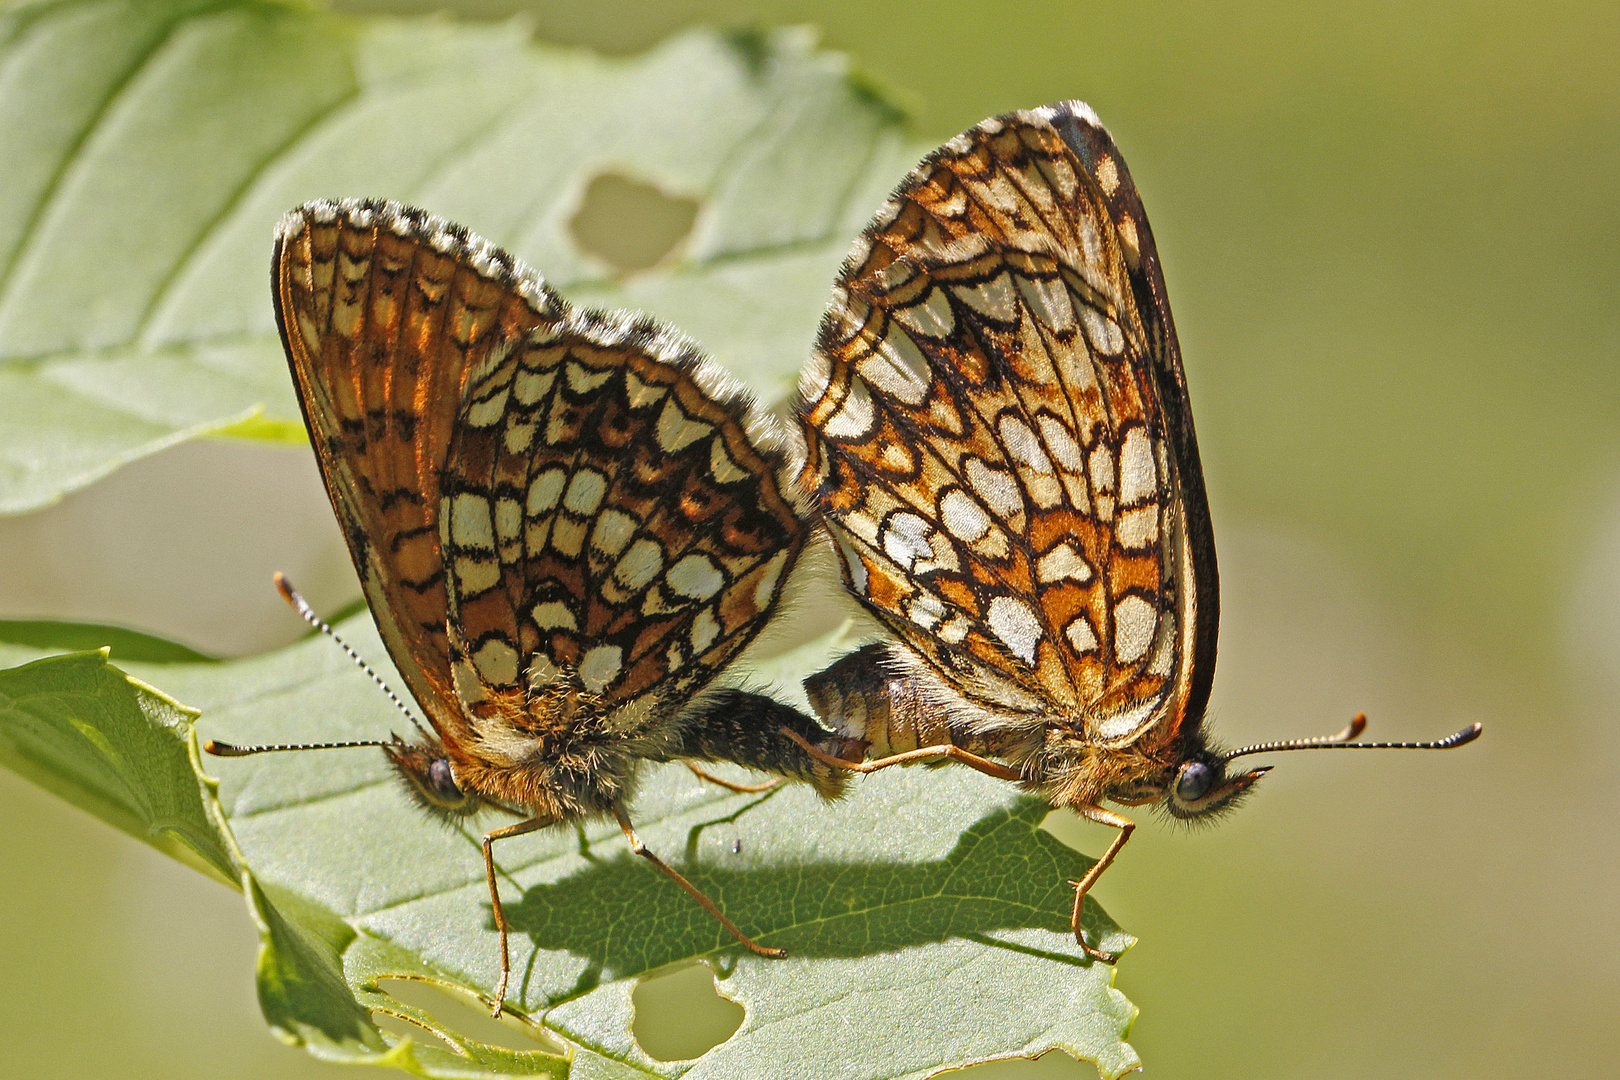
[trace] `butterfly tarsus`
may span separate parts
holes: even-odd
[[[508,941],[509,929],[498,890],[496,872],[492,851],[494,841],[528,833],[555,823],[553,819],[538,817],[486,833],[481,841],[488,882],[492,899],[494,918],[498,929],[500,946],[500,979],[494,994],[492,1013],[494,1018],[500,1018],[504,1010],[504,1000],[510,976],[510,967]]]
[[[1086,954],[1104,963],[1112,964],[1118,959],[1118,955],[1097,949],[1086,943],[1082,923],[1083,902],[1089,890],[1113,861],[1134,831],[1135,823],[1128,818],[1093,804],[1079,804],[1072,807],[1077,813],[1093,822],[1118,829],[1118,834],[1103,854],[1078,881],[1068,882],[1076,888],[1070,925],[1077,942]]]
[[[945,758],[958,761],[976,770],[996,778],[1016,782],[1022,780],[1022,774],[1014,769],[982,757],[953,744],[944,744],[920,748],[866,762],[858,762],[834,757],[810,743],[798,733],[784,726],[780,731],[817,760],[830,766],[860,773],[870,773],[895,765],[933,758]]]
[[[764,793],[775,789],[786,781],[782,776],[761,784],[741,784],[718,777],[689,762],[685,762],[687,768],[700,779],[737,793],[750,794]]]
[[[770,958],[785,958],[788,954],[786,950],[761,946],[747,936],[719,910],[718,906],[677,871],[664,862],[641,841],[621,804],[615,803],[612,807],[612,812],[626,836],[632,852],[646,859],[675,882],[716,919],[741,943],[756,954]]]

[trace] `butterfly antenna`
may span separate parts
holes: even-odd
[[[363,747],[385,747],[399,745],[398,740],[370,740],[346,742],[302,744],[278,744],[243,746],[225,743],[210,739],[204,742],[203,749],[211,755],[226,757],[241,757],[270,752],[335,749]]]
[[[1482,733],[1482,724],[1476,723],[1441,740],[1422,742],[1352,742],[1366,726],[1365,715],[1358,715],[1345,729],[1336,735],[1251,745],[1222,755],[1219,760],[1223,763],[1251,754],[1310,749],[1379,749],[1444,750],[1462,746],[1475,740]]]
[[[422,737],[430,740],[434,737],[427,731],[409,708],[364,659],[335,632],[330,625],[320,618],[282,573],[276,572],[273,576],[275,587],[287,603],[310,625],[332,639],[350,658],[357,666],[363,670],[405,716]],[[329,744],[335,746],[364,745],[390,745],[386,743]]]

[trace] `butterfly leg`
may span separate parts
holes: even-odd
[[[751,794],[771,791],[785,782],[785,778],[780,777],[764,783],[749,785],[726,780],[712,774],[690,762],[686,762],[687,768],[700,779],[735,792]]]
[[[611,809],[628,840],[632,852],[645,858],[661,871],[668,876],[713,916],[740,942],[758,955],[773,958],[782,958],[788,956],[785,950],[760,946],[744,934],[729,920],[709,898],[644,845],[635,831],[621,803],[614,803]]]
[[[782,733],[797,744],[816,760],[833,767],[861,773],[871,773],[891,766],[922,760],[944,758],[960,762],[978,771],[997,778],[1016,782],[1022,779],[1022,774],[1010,767],[975,754],[953,744],[945,744],[920,748],[869,761],[854,761],[835,757],[808,742],[798,733],[784,726]]]
[[[1134,831],[1135,823],[1123,816],[1095,805],[1082,803],[1072,807],[1076,812],[1092,821],[1119,829],[1118,834],[1103,854],[1079,880],[1069,882],[1076,888],[1071,920],[1071,927],[1077,942],[1087,954],[1105,963],[1114,963],[1118,956],[1094,948],[1085,942],[1081,920],[1083,903],[1086,894],[1112,862]]]
[[[494,995],[493,1016],[498,1019],[502,1014],[510,972],[508,941],[509,928],[498,892],[495,866],[492,855],[492,846],[494,841],[528,833],[555,823],[554,818],[533,818],[528,820],[486,833],[482,841],[482,848],[495,919],[499,934],[501,962],[499,982]]]

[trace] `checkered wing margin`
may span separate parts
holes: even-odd
[[[508,256],[460,228],[387,201],[316,201],[286,215],[279,228],[272,267],[277,319],[307,425],[328,491],[382,638],[408,687],[441,731],[460,714],[451,676],[446,620],[448,605],[439,541],[440,480],[468,373],[474,365],[519,336],[562,315],[562,302]]]
[[[1138,195],[1115,145],[1087,106],[1073,102],[992,118],[944,145],[915,169],[864,233],[843,269],[801,389],[800,413],[811,442],[804,480],[814,490],[842,555],[847,585],[978,715],[981,730],[998,723],[1056,722],[1100,743],[1129,741],[1151,724],[1200,714],[1213,668],[1216,592],[1214,554],[1184,377],[1155,247]]]
[[[769,419],[750,412],[746,398],[679,336],[648,321],[584,313],[536,331],[474,371],[458,420],[444,485],[442,529],[453,614],[477,689],[457,670],[457,684],[469,702],[547,683],[569,670],[607,707],[688,695],[709,681],[763,626],[803,540],[799,516],[776,484],[787,464],[769,433]]]
[[[458,226],[390,202],[314,202],[286,216],[279,231],[274,267],[278,321],[325,482],[380,630],[394,662],[441,735],[464,734],[470,705],[573,668],[606,706],[701,686],[761,628],[802,542],[802,525],[778,484],[785,462],[764,419],[692,347],[653,324],[573,311],[521,263]]]

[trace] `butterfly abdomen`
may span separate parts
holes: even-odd
[[[1014,752],[1018,733],[985,733],[966,726],[960,713],[939,702],[915,675],[897,670],[890,661],[890,646],[877,642],[848,655],[803,683],[816,715],[846,744],[837,755],[854,760],[879,758],[931,746],[955,745],[976,753],[1001,756]]]

